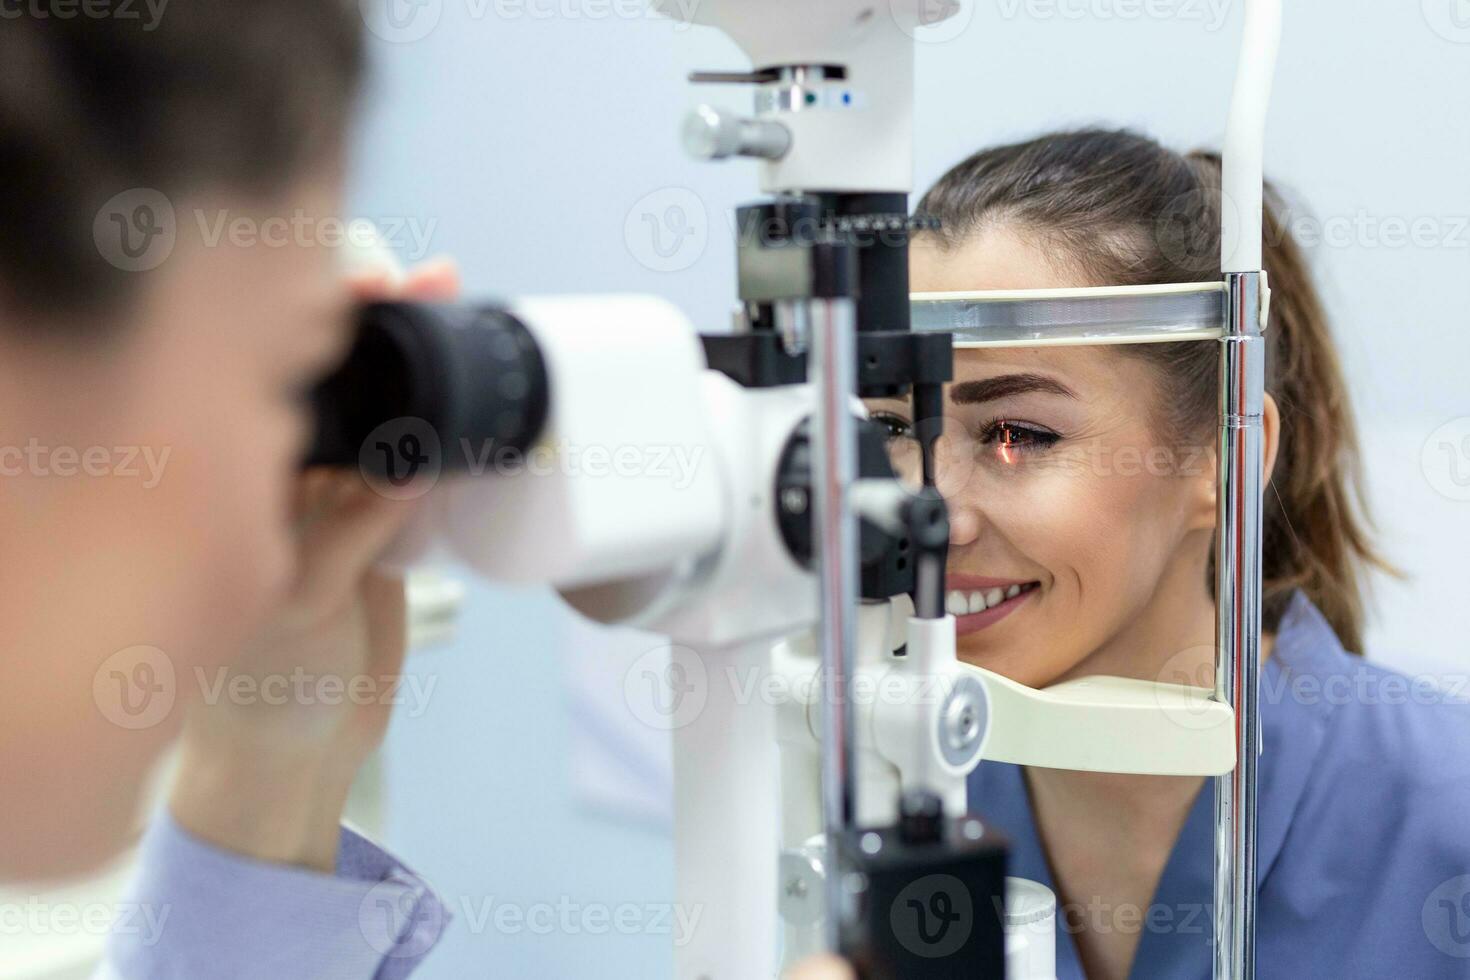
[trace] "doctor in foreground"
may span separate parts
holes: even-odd
[[[358,5],[342,0],[177,3],[149,31],[125,17],[7,18],[0,36],[0,342],[0,546],[0,678],[0,881],[40,881],[92,871],[136,842],[147,781],[164,750],[180,739],[179,769],[166,807],[146,834],[133,902],[170,911],[156,942],[119,932],[102,973],[109,978],[396,978],[410,974],[436,943],[448,917],[430,888],[400,861],[339,825],[348,789],[388,725],[387,707],[344,698],[339,706],[206,696],[199,675],[258,685],[303,669],[310,676],[391,685],[405,653],[403,584],[373,564],[413,507],[377,495],[355,474],[297,473],[310,421],[305,394],[345,353],[354,303],[367,295],[446,299],[458,290],[451,266],[422,268],[402,284],[339,281],[335,255],[310,232],[268,242],[267,229],[333,224],[341,212],[343,140],[363,63]],[[376,933],[361,923],[367,900],[395,907],[404,928]],[[210,233],[242,222],[259,233],[250,238]],[[843,967],[815,965],[810,976],[842,975]]]

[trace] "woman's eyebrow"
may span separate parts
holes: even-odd
[[[1032,392],[1050,393],[1072,398],[1077,397],[1071,389],[1054,379],[1041,375],[1024,373],[997,376],[991,378],[959,382],[952,385],[950,391],[950,400],[956,404],[974,404]]]

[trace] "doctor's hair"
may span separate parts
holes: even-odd
[[[161,194],[176,206],[202,195],[233,194],[262,201],[332,163],[342,147],[364,61],[361,18],[354,0],[188,0],[157,6],[121,0],[91,0],[71,17],[49,16],[0,0],[0,215],[0,310],[13,331],[98,333],[136,293],[140,276],[110,265],[94,237],[94,221],[115,196],[140,189]]]
[[[923,197],[916,211],[940,220],[939,230],[923,233],[943,249],[954,249],[990,227],[1008,227],[1036,239],[1044,252],[1089,279],[1080,285],[1140,285],[1208,281],[1221,277],[1221,161],[1218,154],[1199,151],[1181,155],[1133,132],[1091,129],[1053,134],[976,153],[949,170]],[[1294,591],[1300,589],[1319,608],[1347,649],[1362,651],[1367,576],[1372,569],[1394,572],[1373,544],[1362,479],[1361,456],[1347,387],[1323,306],[1302,249],[1288,231],[1288,202],[1268,183],[1265,195],[1263,260],[1272,295],[1267,331],[1266,388],[1280,406],[1281,428],[1273,475],[1264,495],[1262,629],[1276,631]],[[1125,345],[1117,350],[1155,365],[1162,383],[1154,427],[1172,444],[1209,444],[1218,418],[1218,345],[1212,341]],[[1213,550],[1206,586],[1214,594]]]

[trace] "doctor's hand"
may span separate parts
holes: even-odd
[[[178,770],[170,799],[171,814],[184,830],[217,846],[256,859],[332,872],[335,868],[342,812],[356,774],[386,733],[407,646],[407,612],[403,576],[374,567],[376,561],[410,516],[417,501],[390,499],[373,490],[358,471],[319,469],[300,474],[295,488],[296,578],[270,619],[210,689],[214,695],[187,705]],[[440,262],[418,268],[397,288],[385,277],[356,279],[348,283],[359,300],[398,298],[445,301],[459,294],[459,277],[453,265]],[[232,697],[230,683],[239,683],[250,697]]]

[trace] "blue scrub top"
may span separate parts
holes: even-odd
[[[1321,612],[1298,592],[1279,626],[1274,651],[1262,670],[1262,720],[1264,748],[1259,767],[1257,976],[1298,980],[1430,980],[1470,977],[1470,706],[1453,682],[1440,689],[1373,666],[1345,652]],[[1212,968],[1213,779],[1208,781],[1192,806],[1149,908],[1120,923],[1141,933],[1131,977],[1209,980]],[[1012,838],[1011,873],[1055,887],[1038,836],[1021,767],[986,761],[972,774],[969,785],[971,808]],[[1083,979],[1072,934],[1079,924],[1094,920],[1079,897],[1070,932],[1060,914],[1057,931],[1057,980]]]

